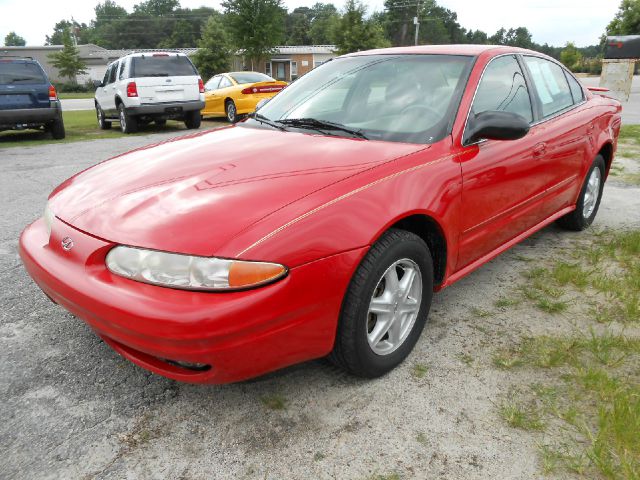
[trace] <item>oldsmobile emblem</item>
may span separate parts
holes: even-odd
[[[73,240],[69,237],[67,236],[62,239],[61,244],[63,250],[67,251],[71,250],[74,246],[74,244]]]

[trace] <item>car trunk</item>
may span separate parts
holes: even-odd
[[[199,89],[197,72],[187,57],[168,54],[155,54],[148,56],[133,57],[131,75],[135,80],[139,97],[142,103],[172,102],[195,101],[199,100]]]
[[[286,87],[287,84],[285,82],[277,81],[266,81],[262,82],[258,82],[251,84],[242,85],[243,89],[243,94],[246,90],[248,94],[254,95],[262,97],[270,97],[277,93]]]

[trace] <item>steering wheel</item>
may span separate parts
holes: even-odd
[[[422,110],[427,112],[436,117],[436,118],[442,116],[439,112],[432,108],[426,105],[422,104],[411,104],[406,107],[401,111],[401,115],[403,115],[407,113],[412,110]]]

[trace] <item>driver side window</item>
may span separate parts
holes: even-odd
[[[514,113],[523,116],[530,124],[533,120],[532,105],[524,76],[519,64],[514,56],[508,55],[493,59],[486,68],[479,85],[472,107],[472,113],[476,115],[486,111],[501,111]]]

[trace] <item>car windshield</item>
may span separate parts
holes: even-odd
[[[257,72],[241,72],[237,73],[233,73],[229,75],[237,84],[242,84],[262,82],[275,81],[273,78],[261,73]]]
[[[142,77],[168,76],[193,76],[197,75],[193,66],[186,56],[175,56],[160,54],[162,55],[154,54],[156,55],[135,57],[134,56],[132,64],[132,72],[131,77],[139,78]]]
[[[0,61],[0,84],[40,84],[47,83],[41,68],[37,64],[31,63],[10,61],[8,62]]]
[[[244,126],[266,128],[267,121],[293,128],[300,128],[333,135],[349,135],[367,139],[415,143],[435,143],[447,134],[455,114],[472,65],[473,57],[448,55],[370,55],[339,58],[321,65],[290,85],[261,108],[255,118],[245,122]]]

